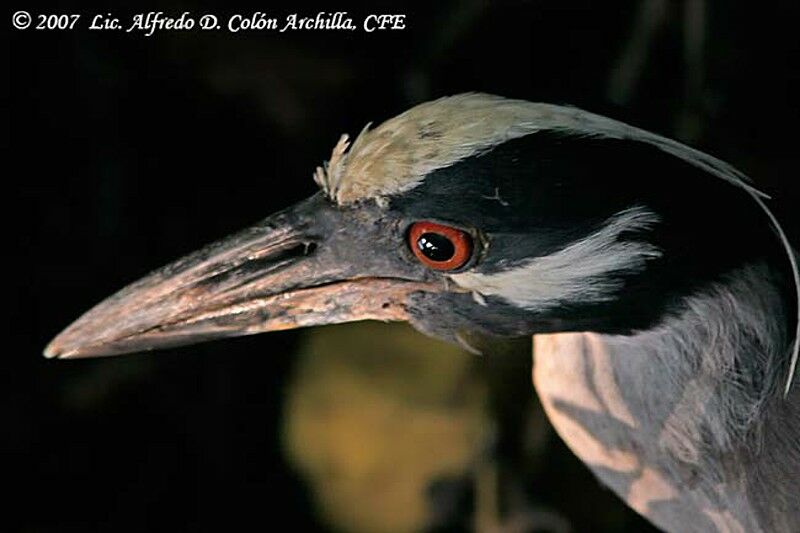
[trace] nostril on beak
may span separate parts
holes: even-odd
[[[198,286],[224,286],[223,294],[243,287],[257,281],[265,276],[274,274],[290,266],[300,259],[308,256],[313,253],[317,246],[315,242],[301,242],[278,249],[266,255],[252,257],[240,264],[199,282]]]

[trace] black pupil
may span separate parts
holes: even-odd
[[[431,260],[438,262],[443,262],[452,258],[455,252],[455,248],[452,242],[446,237],[440,234],[434,233],[423,233],[417,241],[417,246],[421,253]]]

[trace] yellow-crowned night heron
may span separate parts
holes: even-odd
[[[534,383],[557,432],[600,479],[655,525],[670,531],[800,531],[800,393],[790,387],[797,357],[797,269],[795,256],[779,224],[745,176],[726,163],[677,142],[579,109],[511,100],[483,94],[464,94],[419,105],[371,130],[366,127],[351,145],[343,135],[326,164],[314,173],[322,192],[236,235],[209,246],[134,283],[85,314],[47,346],[46,356],[64,358],[117,354],[273,330],[368,319],[407,321],[422,332],[464,344],[473,332],[497,336],[534,335]]]

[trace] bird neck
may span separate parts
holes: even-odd
[[[800,491],[800,424],[800,395],[796,387],[787,399],[782,394],[791,352],[793,331],[787,324],[788,311],[779,277],[764,263],[748,265],[686,299],[681,311],[652,328],[632,335],[599,335],[609,354],[619,388],[636,421],[638,445],[653,455],[647,459],[675,485],[693,493],[706,515],[730,515],[747,530],[787,531],[798,525],[797,495]]]
[[[799,531],[800,507],[796,506],[800,485],[800,392],[796,386],[786,399],[781,390],[788,362],[791,342],[780,277],[763,263],[748,265],[685,299],[681,312],[674,313],[652,328],[628,335],[593,333],[559,333],[534,336],[534,382],[544,408],[558,433],[581,460],[629,505],[667,531]]]
[[[724,451],[746,441],[756,442],[762,425],[762,415],[775,399],[781,399],[793,340],[787,322],[788,310],[778,279],[764,263],[742,267],[719,282],[711,284],[683,301],[679,311],[665,319],[653,328],[630,335],[603,335],[603,340],[619,354],[637,353],[642,355],[628,362],[631,366],[619,369],[629,375],[633,387],[646,387],[649,392],[639,389],[642,398],[656,395],[653,380],[672,390],[660,392],[671,395],[652,399],[663,408],[667,397],[675,399],[680,405],[673,406],[669,420],[664,420],[674,441],[674,450],[679,458],[690,461],[697,460],[705,446]]]

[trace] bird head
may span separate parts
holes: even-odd
[[[328,161],[313,174],[321,191],[237,234],[210,245],[139,280],[93,308],[53,340],[44,354],[62,358],[118,354],[261,332],[361,320],[407,321],[425,333],[461,343],[471,333],[516,337],[540,332],[588,330],[620,333],[647,327],[658,321],[696,287],[770,251],[775,237],[749,219],[758,195],[735,170],[715,158],[659,136],[578,109],[470,93],[422,104],[372,129],[366,127],[352,144],[343,135]],[[711,201],[724,205],[723,213],[707,209]]]

